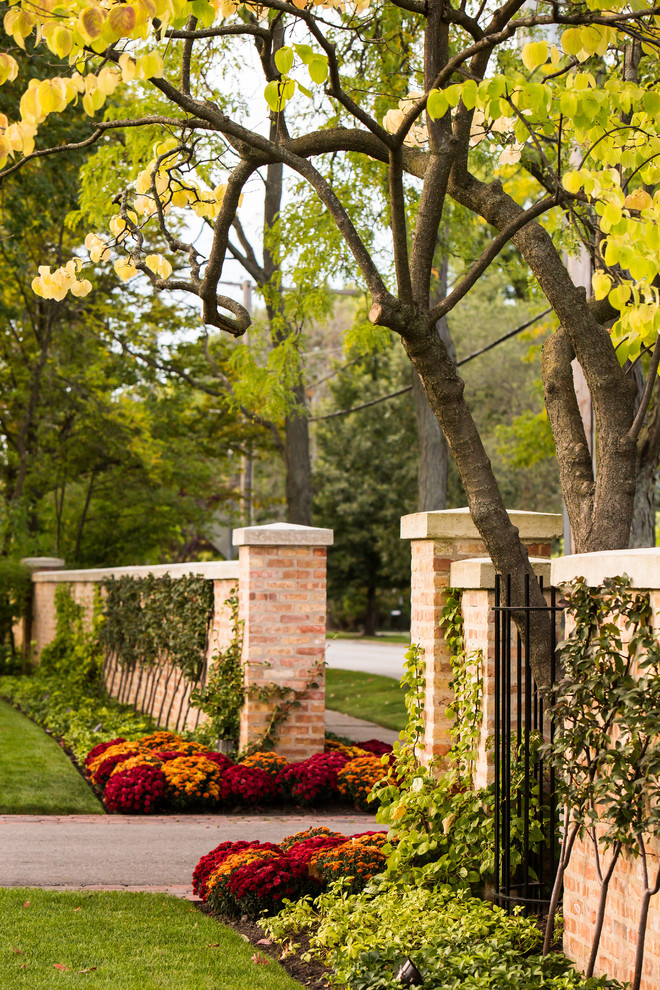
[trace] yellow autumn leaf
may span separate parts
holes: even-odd
[[[19,67],[15,59],[10,55],[6,53],[0,53],[0,86],[7,81],[12,81],[17,78]]]
[[[138,58],[136,63],[137,77],[141,79],[159,78],[164,75],[164,65],[161,57],[158,53],[152,52]]]
[[[545,63],[548,57],[548,44],[544,41],[530,42],[523,47],[521,56],[523,63],[529,72],[533,72],[537,68]]]
[[[89,280],[85,279],[79,281],[75,281],[70,288],[71,293],[76,297],[83,297],[89,294],[92,289],[92,284]]]
[[[119,258],[114,263],[114,268],[117,274],[122,281],[126,281],[138,274],[138,270],[127,260],[123,258]]]
[[[610,291],[612,280],[611,276],[599,269],[600,270],[595,271],[592,277],[592,285],[595,297],[598,300],[604,299]]]
[[[641,188],[638,188],[631,193],[625,198],[624,205],[627,208],[633,210],[642,210],[650,208],[653,204],[653,200],[647,191]]]
[[[163,279],[167,279],[172,273],[172,267],[169,261],[160,255],[149,255],[145,260],[146,265],[156,274],[160,275]]]

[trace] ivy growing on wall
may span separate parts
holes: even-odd
[[[446,713],[453,721],[451,732],[452,746],[449,757],[456,769],[461,786],[470,786],[473,780],[482,719],[483,675],[483,654],[481,650],[467,652],[465,648],[463,615],[461,609],[462,591],[449,588],[447,592],[446,603],[442,613],[441,624],[444,630],[445,640],[449,648],[452,673],[451,687],[453,691],[453,700]]]
[[[91,623],[88,619],[85,605],[75,600],[68,584],[59,584],[55,591],[56,631],[54,639],[41,650],[40,667],[43,672],[55,674],[74,688],[90,687],[99,682],[103,664],[103,651],[100,637],[104,622],[100,590],[95,587]]]
[[[205,685],[193,691],[190,700],[192,706],[200,709],[206,716],[206,722],[197,730],[197,738],[209,745],[215,745],[218,740],[236,742],[239,734],[240,715],[244,698],[244,682],[242,658],[243,636],[243,622],[238,615],[239,602],[238,597],[238,589],[234,587],[225,603],[230,612],[231,630],[231,639],[227,648],[218,651],[213,655]]]

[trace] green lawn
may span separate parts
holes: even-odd
[[[0,814],[103,814],[102,807],[91,789],[73,766],[58,744],[41,729],[0,699]]]
[[[405,692],[395,678],[347,670],[326,668],[326,704],[327,708],[352,716],[365,719],[381,726],[399,731],[406,727],[407,717],[404,701]]]
[[[9,990],[51,990],[58,986],[96,990],[300,990],[301,985],[288,976],[275,960],[269,959],[268,965],[252,962],[255,949],[234,932],[199,912],[186,901],[159,894],[109,892],[97,893],[44,891],[30,888],[0,889],[0,986]]]

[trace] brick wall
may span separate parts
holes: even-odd
[[[324,672],[326,619],[326,546],[332,542],[332,531],[284,524],[234,530],[234,545],[239,548],[239,561],[150,567],[82,570],[35,570],[33,574],[33,598],[30,636],[34,660],[56,633],[55,590],[60,583],[68,584],[76,601],[83,603],[91,617],[95,588],[105,577],[126,575],[198,574],[214,581],[215,611],[209,638],[207,662],[211,663],[215,652],[229,644],[232,634],[229,609],[224,605],[234,585],[239,587],[239,618],[243,623],[245,679],[249,689],[276,684],[283,690],[285,703],[295,693],[298,703],[279,728],[274,748],[289,760],[303,759],[323,750],[325,701]],[[150,669],[121,670],[115,662],[106,664],[106,681],[109,693],[120,700],[152,712],[171,728],[184,729],[184,718],[192,686],[182,678],[179,671],[166,664]],[[264,702],[248,694],[241,717],[241,748],[259,739],[270,722],[274,702]],[[194,708],[185,719],[185,727],[195,727],[200,714]],[[305,690],[313,676],[316,687]]]
[[[594,974],[607,976],[623,981],[632,981],[642,892],[641,863],[639,859],[620,858],[615,868],[609,891],[605,921]],[[660,635],[660,547],[640,550],[614,551],[561,558],[552,562],[552,584],[558,584],[580,575],[593,587],[599,587],[607,577],[629,574],[634,588],[649,590],[656,634]],[[563,908],[564,914],[564,950],[580,969],[585,970],[590,955],[593,929],[600,894],[591,840],[577,840],[565,875]],[[650,900],[641,990],[658,990],[660,986],[660,893]],[[654,876],[660,863],[660,841],[648,839],[650,876]]]

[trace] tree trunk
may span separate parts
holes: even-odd
[[[660,385],[657,380],[654,387],[653,403],[639,437],[638,446],[639,451],[633,517],[630,536],[630,547],[652,547],[656,546],[655,531],[655,490],[657,469],[660,456]],[[643,390],[643,378],[638,384],[640,395]]]
[[[419,458],[418,463],[418,495],[417,510],[421,512],[446,509],[449,462],[449,447],[435,415],[428,402],[418,374],[413,366],[411,370],[413,388],[412,392],[417,428]],[[437,325],[437,329],[451,356],[456,359],[446,319],[441,319]]]
[[[412,322],[399,328],[408,355],[419,376],[429,403],[442,428],[465,490],[472,520],[482,536],[489,554],[498,572],[511,576],[512,605],[523,605],[525,599],[526,577],[529,576],[530,604],[537,607],[531,614],[530,662],[537,684],[544,686],[550,684],[551,660],[548,645],[550,641],[550,621],[545,608],[546,603],[518,532],[509,519],[492,467],[464,396],[464,383],[460,377],[443,341],[436,332],[428,333],[424,324],[415,326]],[[521,617],[514,612],[513,617],[516,622]]]
[[[305,414],[305,392],[302,383],[295,387],[296,410],[287,416],[285,426],[286,497],[287,501],[287,522],[310,526],[312,522],[312,497],[311,464],[308,420]]]
[[[637,474],[633,514],[633,518],[630,535],[630,548],[652,547],[656,546],[655,535],[655,500],[656,464],[655,460],[651,462],[640,463]]]
[[[377,629],[377,621],[376,592],[375,585],[370,584],[367,589],[367,602],[364,621],[364,636],[375,636]]]

